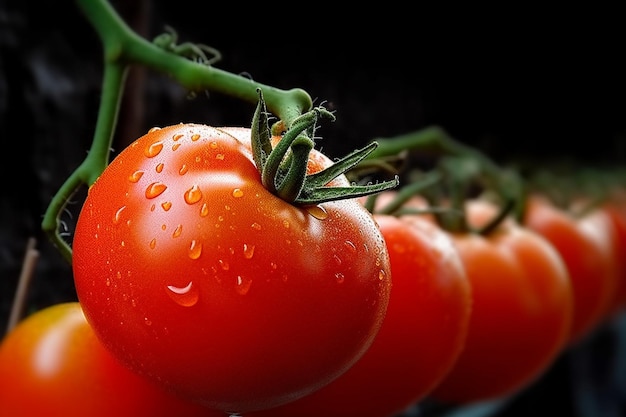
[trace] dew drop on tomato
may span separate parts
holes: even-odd
[[[197,203],[202,197],[202,193],[198,185],[193,185],[192,187],[185,192],[184,197],[185,202],[191,205]]]
[[[162,194],[167,188],[168,187],[164,184],[160,182],[154,182],[149,185],[146,189],[145,194],[146,198],[151,199],[155,198]]]
[[[236,290],[238,294],[242,295],[246,295],[250,289],[252,281],[250,278],[243,277],[238,275],[237,279]]]
[[[191,259],[198,259],[200,256],[202,252],[202,243],[197,241],[198,240],[192,240],[190,244],[189,250],[188,254]]]
[[[307,211],[314,217],[319,220],[323,220],[327,218],[328,214],[325,208],[319,205],[315,205],[317,206],[313,206],[307,207]]]
[[[255,246],[253,245],[245,244],[244,242],[243,248],[243,252],[244,256],[246,259],[250,259],[252,258],[254,254]]]
[[[144,153],[146,157],[151,158],[155,157],[156,156],[162,151],[163,147],[163,143],[161,142],[155,142],[146,148]]]
[[[199,296],[199,292],[191,280],[185,287],[179,287],[172,285],[168,285],[166,288],[167,293],[172,300],[178,304],[185,307],[190,307],[194,305],[198,302]]]

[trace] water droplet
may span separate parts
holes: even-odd
[[[337,265],[341,265],[342,261],[338,255],[334,253],[333,258]]]
[[[161,204],[162,207],[165,211],[169,211],[171,209],[172,205],[173,204],[169,201],[166,201]]]
[[[111,282],[109,277],[107,277],[105,283],[107,287],[111,285]]]
[[[153,249],[156,247],[156,238],[154,238],[150,241],[149,246],[152,250]]]
[[[191,281],[184,287],[179,287],[172,285],[167,285],[167,292],[171,299],[173,300],[181,306],[190,307],[196,304],[199,298],[199,292]]]
[[[158,165],[157,163],[156,169],[155,167],[157,173],[161,173],[163,171],[164,165],[163,163],[159,163]]]
[[[145,325],[150,326],[152,325],[152,321],[150,320],[146,317],[144,317],[144,321]]]
[[[241,189],[237,188],[235,188],[234,190],[233,188],[232,195],[233,197],[238,198],[242,197],[244,193],[243,192]]]
[[[230,211],[231,209],[232,208],[228,205],[225,205],[224,208],[226,211]]]
[[[274,262],[270,262],[270,268],[271,266],[272,270],[276,270],[278,267],[276,263]]]
[[[244,256],[246,259],[250,259],[252,258],[254,254],[255,246],[253,245],[249,245],[244,243],[243,248],[243,252]]]
[[[162,129],[159,127],[153,127],[149,129],[148,132],[148,133],[152,133],[160,130]]]
[[[252,228],[255,230],[260,231],[262,228],[260,224],[255,222],[255,223],[252,224],[251,227]]]
[[[225,156],[223,155],[225,154],[220,153],[216,154],[216,159],[219,160],[224,160]]]
[[[179,143],[177,143],[172,146],[172,151],[176,151],[180,146],[181,144]]]
[[[191,136],[191,140],[195,142],[196,141],[200,139],[200,135],[198,134],[194,134]]]
[[[219,258],[218,262],[222,270],[226,271],[229,270],[229,263],[227,261],[220,259]]]
[[[378,277],[380,281],[383,281],[386,277],[386,272],[384,270],[380,270],[379,273]]]
[[[319,220],[323,220],[327,218],[328,214],[325,208],[320,205],[314,205],[316,206],[311,206],[307,207],[307,211],[314,217]]]
[[[198,202],[202,197],[202,193],[200,189],[197,185],[193,185],[190,189],[188,189],[184,195],[184,200],[189,204],[194,204]]]
[[[186,174],[188,171],[188,166],[185,164],[184,164],[180,167],[179,172],[179,174],[182,175]]]
[[[336,273],[335,276],[337,283],[343,283],[345,281],[345,277],[343,273]]]
[[[131,174],[128,179],[129,179],[129,181],[133,183],[137,183],[140,180],[144,173],[144,171],[140,170],[138,170]]]
[[[150,211],[152,212],[156,211],[155,210],[156,205],[154,204],[152,204],[150,208]]]
[[[146,198],[151,199],[156,197],[160,195],[167,189],[166,185],[160,182],[154,182],[147,187],[145,193]]]
[[[236,290],[238,294],[243,295],[247,294],[250,288],[252,280],[241,276],[237,276],[237,281]]]
[[[158,141],[150,145],[145,149],[144,154],[146,157],[151,158],[156,156],[162,151],[163,147],[163,142]]]
[[[349,251],[353,253],[357,252],[356,251],[356,247],[354,243],[348,240],[347,239],[344,243],[344,244]]]
[[[126,209],[126,206],[121,206],[116,212],[114,216],[113,223],[116,224],[120,221],[122,212]]]
[[[196,156],[195,158],[195,162],[197,162],[197,163],[201,162],[202,158],[200,156]]]
[[[288,229],[289,227],[290,229],[290,224],[288,220],[284,219],[286,220],[283,220],[283,226]]]
[[[164,232],[167,228],[166,224],[162,224],[161,227],[161,228]]]
[[[180,223],[175,229],[172,235],[173,238],[176,238],[180,236],[182,232],[182,226]]]
[[[211,141],[209,145],[210,148],[212,149],[216,149],[218,145],[216,141]]]
[[[177,141],[181,139],[183,136],[183,134],[182,134],[178,133],[180,134],[175,134],[172,139],[174,140],[172,141]]]
[[[200,215],[201,217],[205,217],[207,216],[209,212],[208,205],[207,203],[203,203],[201,208],[200,211]]]
[[[202,252],[202,243],[201,243],[194,239],[194,240],[191,241],[189,249],[189,257],[192,259],[198,259],[200,256]]]

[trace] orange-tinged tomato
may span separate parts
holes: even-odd
[[[91,417],[137,417],[141,416],[160,417],[224,417],[222,413],[183,400],[122,366],[100,343],[85,319],[79,303],[69,302],[51,306],[34,313],[19,323],[0,343],[0,416]]]
[[[332,381],[357,361],[372,343],[386,312],[391,286],[389,259],[384,240],[370,213],[354,199],[328,202],[306,207],[289,204],[264,189],[248,145],[224,129],[195,124],[182,124],[151,130],[120,153],[91,187],[77,222],[73,244],[73,267],[77,293],[87,318],[102,342],[128,367],[196,401],[226,412],[242,412],[270,408],[305,395]],[[313,152],[308,165],[316,172],[333,163]]]
[[[392,216],[374,214],[389,249],[393,285],[388,310],[382,326],[373,344],[363,357],[344,374],[323,388],[305,397],[277,408],[244,416],[249,417],[297,417],[395,416],[426,396],[449,371],[463,348],[471,311],[471,289],[459,257],[449,237],[437,226],[430,221],[417,219],[411,224]]]
[[[610,218],[605,211],[595,209],[580,217],[575,217],[567,211],[556,206],[545,197],[535,194],[528,198],[524,223],[529,228],[544,236],[558,251],[565,263],[571,280],[574,296],[574,316],[571,333],[571,343],[576,343],[590,334],[607,317],[618,282],[618,268],[614,254],[613,237],[615,231]]]
[[[450,233],[464,266],[472,288],[473,306],[464,349],[450,372],[430,395],[438,401],[460,404],[489,400],[516,393],[530,385],[548,369],[561,352],[569,339],[573,305],[571,284],[563,261],[553,246],[538,234],[520,226],[511,219],[506,219],[494,232],[486,236],[473,233]],[[468,202],[469,221],[474,227],[495,215],[495,207],[482,201]]]

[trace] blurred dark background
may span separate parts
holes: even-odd
[[[218,14],[189,0],[167,1],[114,1],[113,4],[130,26],[150,40],[168,25],[177,30],[180,41],[202,42],[220,50],[224,58],[215,66],[277,88],[302,88],[336,113],[337,122],[322,124],[318,146],[331,157],[339,157],[373,139],[396,135],[438,124],[458,140],[480,149],[502,165],[524,159],[544,168],[565,158],[583,166],[620,166],[626,162],[626,64],[622,58],[625,43],[618,25],[582,10],[578,19],[560,19],[536,13],[534,19],[515,21],[505,14],[493,19],[451,21],[450,16],[388,6],[340,17],[335,10],[309,4],[307,14],[291,14],[273,5],[249,6],[221,3]],[[28,239],[35,237],[40,254],[27,298],[27,309],[32,310],[75,298],[70,268],[40,232],[41,219],[52,196],[85,156],[91,142],[100,93],[102,51],[97,37],[73,2],[29,2],[2,0],[0,4],[0,120],[2,193],[0,199],[0,321],[7,322]],[[487,413],[500,416],[542,415],[611,417],[624,415],[624,375],[616,375],[616,369],[623,369],[624,320],[620,318],[602,328],[586,343],[563,356],[542,379],[518,397]],[[217,126],[250,124],[254,105],[216,94],[200,94],[193,98],[169,78],[146,69],[132,68],[113,146],[117,151],[153,126],[196,121]],[[426,406],[407,412],[413,415],[441,415]],[[486,414],[486,410],[458,410],[465,416]],[[588,29],[591,20],[599,25],[593,32]]]

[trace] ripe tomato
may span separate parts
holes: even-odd
[[[613,243],[614,247],[614,256],[617,264],[618,272],[618,277],[615,291],[610,304],[608,313],[609,317],[616,314],[623,312],[626,305],[626,197],[620,189],[619,192],[615,192],[611,196],[603,205],[600,209],[605,210],[613,224],[615,230]]]
[[[310,207],[297,207],[278,198],[264,188],[248,146],[224,130],[198,124],[180,124],[150,131],[121,152],[91,187],[77,222],[73,244],[73,266],[77,293],[87,318],[104,344],[127,366],[212,408],[239,413],[272,407],[311,393],[345,372],[369,347],[386,313],[391,284],[388,254],[381,234],[370,213],[354,199],[334,201]],[[333,163],[313,152],[309,167],[317,171]]]
[[[451,371],[435,389],[430,396],[438,401],[462,404],[493,399],[515,393],[529,385],[547,369],[561,352],[569,337],[572,317],[572,291],[566,268],[557,251],[543,238],[536,233],[520,226],[511,219],[507,219],[492,233],[486,236],[473,233],[450,233],[462,260],[472,287],[473,307],[464,349]],[[468,203],[469,223],[476,226],[495,214],[495,206],[476,200]]]
[[[459,257],[450,239],[440,228],[429,221],[417,219],[412,225],[390,215],[375,215],[387,244],[390,255],[393,288],[385,320],[373,344],[363,357],[344,374],[323,388],[305,397],[277,408],[245,416],[250,417],[314,417],[375,416],[380,417],[397,415],[427,395],[452,367],[463,347],[471,310],[471,289]]]
[[[529,197],[524,222],[526,226],[545,237],[558,250],[566,265],[571,279],[574,297],[574,316],[570,338],[572,343],[576,343],[595,329],[607,316],[611,301],[618,282],[617,269],[612,241],[614,230],[608,215],[601,210],[594,210],[579,218],[553,204],[546,198],[536,194]]]
[[[218,417],[224,414],[183,400],[166,391],[122,366],[100,343],[85,319],[79,303],[71,302],[54,305],[36,312],[22,321],[4,339],[0,345],[0,416],[93,417],[135,417],[139,416],[164,417],[178,416],[183,417]]]

